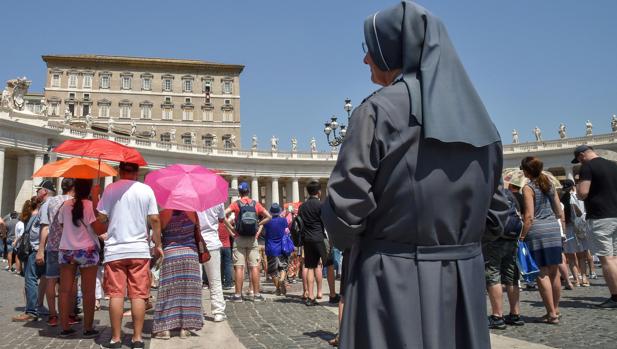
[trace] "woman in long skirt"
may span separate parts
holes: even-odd
[[[153,328],[154,338],[169,339],[171,330],[180,330],[180,338],[187,338],[190,330],[199,330],[203,327],[202,296],[202,286],[199,263],[194,233],[198,219],[195,212],[191,212],[172,210],[165,210],[160,213],[164,256],[160,274],[159,287],[155,310]]]

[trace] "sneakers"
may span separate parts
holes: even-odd
[[[234,288],[234,286],[232,285],[226,285],[228,286],[223,286],[223,290],[229,290]]]
[[[83,332],[82,334],[83,338],[96,338],[101,333],[97,330],[93,329],[92,330],[88,330]]]
[[[49,316],[47,323],[48,326],[52,327],[56,327],[58,324],[58,316]]]
[[[307,306],[314,306],[318,305],[318,303],[316,299],[313,299],[307,298],[304,304]]]
[[[186,339],[191,336],[191,333],[187,330],[185,329],[181,329],[179,333],[179,337],[182,339]]]
[[[60,332],[59,337],[62,338],[66,338],[71,337],[76,334],[76,330],[69,328],[68,330],[64,330]]]
[[[37,309],[37,313],[42,316],[46,316],[50,315],[49,310],[48,310],[43,306],[38,306]]]
[[[131,348],[134,349],[138,349],[145,348],[145,345],[143,341],[133,341],[131,344]],[[181,329],[181,333],[182,335],[182,331]],[[181,337],[182,339],[182,336]]]
[[[31,314],[26,313],[22,313],[12,318],[12,322],[27,322],[38,321],[38,317]]]
[[[503,317],[499,317],[494,315],[490,315],[488,318],[489,322],[489,329],[497,329],[501,330],[506,329],[506,325],[504,321]]]
[[[260,294],[256,294],[253,298],[252,300],[255,302],[264,302],[265,300],[265,298]]]
[[[80,323],[82,320],[79,316],[75,315],[69,315],[69,325],[72,325]]]
[[[221,322],[225,320],[227,319],[225,318],[227,318],[225,314],[215,314],[214,316],[214,320],[212,321],[217,322]]]
[[[122,341],[114,342],[110,340],[109,342],[100,344],[100,348],[104,348],[103,349],[107,348],[114,349],[118,349],[122,348]]]
[[[504,320],[505,324],[513,326],[522,326],[526,323],[520,318],[520,315],[514,314],[509,314],[504,317]]]
[[[340,295],[338,294],[337,294],[333,297],[329,297],[329,303],[331,304],[335,304],[339,303],[340,299]]]
[[[594,308],[605,309],[613,309],[617,308],[617,301],[613,300],[612,298],[608,298],[608,299],[601,303],[593,306]]]
[[[153,337],[153,338],[157,339],[168,340],[171,338],[171,335],[169,330],[165,330],[154,334]]]
[[[243,301],[243,299],[241,295],[234,294],[230,299],[231,302],[240,303],[244,302]]]
[[[598,277],[596,273],[594,272],[592,272],[589,277],[591,279],[597,279]]]

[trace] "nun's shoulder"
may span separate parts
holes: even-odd
[[[383,87],[364,99],[360,107],[375,109],[381,109],[389,112],[406,108],[408,111],[409,105],[409,96],[407,88],[404,82],[398,81],[393,84]]]

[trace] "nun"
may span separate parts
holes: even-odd
[[[340,348],[490,348],[484,285],[484,264],[480,244],[485,235],[499,236],[507,211],[507,204],[498,188],[502,167],[502,147],[499,134],[464,69],[441,21],[416,3],[404,1],[370,16],[364,22],[365,52],[364,62],[370,67],[372,81],[383,87],[368,97],[352,113],[348,131],[329,181],[327,199],[322,208],[322,219],[336,247],[340,249],[352,248],[340,336]]]

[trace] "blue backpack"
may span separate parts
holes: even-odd
[[[259,220],[256,210],[256,202],[252,199],[250,203],[244,203],[238,199],[237,204],[239,208],[239,213],[238,217],[236,221],[236,231],[242,236],[255,236],[257,232],[257,227]]]

